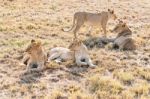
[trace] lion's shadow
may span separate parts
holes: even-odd
[[[42,71],[31,71],[29,72],[24,72],[24,73],[20,75],[20,83],[35,83],[39,82],[39,78],[41,78],[43,74]]]
[[[82,42],[88,47],[86,48],[91,49],[95,47],[98,48],[104,48],[105,46],[106,45],[110,43],[111,41],[113,43],[115,39],[116,38],[110,38],[96,37],[91,37],[87,39]]]
[[[87,72],[89,67],[87,66],[80,66],[80,67],[75,64],[70,64],[70,65],[59,68],[49,68],[42,71],[35,71],[25,72],[20,75],[20,79],[19,83],[20,83],[24,84],[23,83],[27,84],[32,83],[36,83],[40,82],[40,80],[39,82],[40,78],[46,76],[45,73],[46,72],[50,72],[46,74],[50,75],[48,76],[53,75],[56,73],[54,72],[60,71],[64,72],[65,75],[65,73],[69,74],[70,77],[74,77],[81,78],[85,77],[82,75]]]

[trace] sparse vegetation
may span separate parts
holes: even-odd
[[[149,12],[150,6],[149,0],[1,0],[0,3],[0,72],[0,98],[3,99],[150,99],[150,39],[150,22],[149,18],[150,16]],[[46,63],[47,68],[40,72],[36,72],[26,73],[26,65],[20,65],[21,60],[24,53],[24,50],[31,40],[32,39],[40,40],[45,51],[48,52],[51,48],[56,47],[68,47],[70,43],[73,39],[73,32],[66,33],[61,30],[64,27],[72,25],[72,19],[75,12],[80,11],[84,11],[96,13],[102,11],[106,11],[108,8],[114,8],[116,14],[118,18],[124,21],[128,24],[130,29],[133,31],[132,35],[136,42],[137,50],[133,51],[120,51],[111,49],[111,44],[106,46],[103,48],[94,48],[88,51],[93,62],[97,67],[93,69],[85,66],[81,67],[75,65],[73,61],[69,61],[61,63],[57,63],[54,61],[49,62],[51,63]],[[117,21],[109,21],[107,27],[107,34],[110,38],[116,37],[116,34],[108,30],[112,29],[115,26]],[[84,41],[88,39],[86,32],[88,31],[89,26],[83,26],[79,32],[79,38]],[[99,37],[103,35],[103,31],[99,31],[99,29],[93,29],[91,33],[93,37]]]
[[[122,84],[118,81],[109,77],[104,77],[106,76],[102,77],[104,76],[98,77],[100,76],[93,76],[95,77],[91,77],[89,80],[89,82],[90,86],[89,84],[90,88],[89,87],[90,91],[94,93],[98,91],[105,91],[110,93],[108,94],[117,94],[122,93],[120,92],[124,89]]]
[[[115,72],[115,74],[114,75],[125,84],[131,84],[134,79],[134,77],[132,73],[130,72],[126,72],[118,71],[120,72]]]

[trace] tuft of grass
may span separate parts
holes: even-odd
[[[37,26],[33,24],[30,24],[26,26],[26,29],[29,30],[38,29],[38,27]]]
[[[52,95],[47,98],[44,99],[67,99],[60,90],[55,90],[50,94]]]
[[[11,85],[13,86],[9,86],[11,87],[9,88],[12,94],[13,93],[14,93],[18,91],[19,89],[19,87],[17,86]]]
[[[53,5],[49,7],[49,9],[56,10],[57,7],[54,5]]]
[[[144,95],[148,96],[150,92],[150,84],[148,83],[142,83],[140,84],[135,84],[130,90],[135,93],[138,97],[142,95]]]
[[[148,69],[138,68],[137,72],[137,76],[138,75],[147,80],[150,81],[150,69]]]
[[[72,94],[77,92],[82,90],[81,89],[79,86],[78,86],[74,84],[70,85],[69,84],[68,88],[64,89],[67,91]]]
[[[40,83],[36,84],[33,86],[37,87],[42,90],[47,89],[47,84],[45,83]]]
[[[128,90],[124,90],[126,91],[123,91],[121,95],[123,98],[124,99],[134,99],[135,95],[135,93]]]
[[[46,40],[43,44],[43,46],[48,46],[49,44],[48,40],[47,42]]]
[[[110,94],[106,91],[99,91],[95,94],[95,98],[93,99],[121,99],[121,96],[116,94]]]
[[[8,43],[10,46],[19,47],[23,47],[27,42],[25,40],[13,39],[11,40],[9,40]]]
[[[1,26],[0,25],[0,30],[1,32],[6,31],[7,31],[7,27]]]
[[[92,95],[78,91],[79,92],[72,93],[69,97],[68,99],[94,99],[94,97]]]
[[[60,68],[62,66],[54,61],[52,61],[47,64],[46,65],[47,68],[52,68],[53,69]]]
[[[118,72],[116,73],[115,71],[114,76],[115,76],[125,84],[131,84],[131,83],[134,79],[134,77],[132,73],[128,72]]]
[[[108,91],[108,93],[115,94],[119,94],[121,91],[122,93],[122,91],[124,88],[122,84],[118,81],[114,79],[113,79],[110,77],[104,76],[100,77],[96,75],[97,76],[94,76],[90,78],[89,79],[89,84],[90,88],[89,86],[90,91],[94,93],[94,92],[101,91]]]
[[[99,99],[104,99],[109,98],[109,93],[108,95],[107,91],[97,91],[96,94],[96,98]]]
[[[69,60],[67,61],[62,63],[62,65],[67,66],[65,67],[70,67],[72,63],[73,64],[74,64],[74,60]]]

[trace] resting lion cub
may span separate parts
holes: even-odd
[[[119,25],[118,23],[117,26],[111,31],[114,32],[118,33],[118,34],[114,41],[114,44],[119,47],[120,50],[135,50],[136,48],[135,42],[132,38],[132,32],[126,24],[127,23],[122,22],[124,21],[119,21]]]
[[[48,54],[48,62],[51,62],[49,61],[54,60],[58,63],[64,61],[70,60],[74,60],[74,56],[73,58],[74,54],[74,52],[67,48],[61,47],[55,47],[57,48],[52,48]]]
[[[25,51],[26,53],[22,61],[23,63],[27,65],[27,71],[34,70],[40,70],[44,69],[45,64],[47,60],[47,57],[42,47],[42,46],[41,42],[38,42],[34,40],[31,40],[31,43],[30,43]]]
[[[87,47],[82,43],[82,41],[76,39],[69,47],[73,52],[74,50],[75,57],[75,61],[78,66],[85,65],[89,65],[90,67],[94,67],[97,66],[93,64],[91,59],[89,55]]]
[[[69,48],[57,47],[50,50],[49,55],[48,61],[55,60],[56,62],[60,62],[70,60],[75,60],[76,64],[79,66],[86,65],[88,65],[92,67],[96,66],[94,65],[93,65],[88,53],[88,51],[86,47],[82,42],[78,40],[74,40],[73,43],[70,44]]]
[[[96,13],[82,12],[77,12],[74,14],[73,25],[70,29],[63,29],[63,31],[68,32],[72,30],[73,29],[75,30],[73,30],[75,38],[77,37],[76,32],[78,32],[81,26],[85,23],[88,23],[86,24],[90,25],[90,27],[88,33],[91,33],[91,30],[93,26],[95,26],[102,27],[102,28],[104,32],[104,36],[106,37],[106,26],[109,19],[111,18],[115,20],[117,18],[115,12],[114,14],[114,10],[107,9],[109,10],[106,12],[104,12],[104,11],[100,13]]]

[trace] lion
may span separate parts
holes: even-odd
[[[88,51],[85,45],[79,40],[74,40],[73,43],[70,44],[68,48],[59,47],[53,48],[50,50],[49,55],[48,61],[50,62],[51,60],[55,60],[56,62],[60,62],[70,60],[74,60],[75,62],[78,66],[89,65],[90,67],[94,67],[95,66],[92,62],[89,56]]]
[[[90,25],[90,27],[88,32],[91,36],[91,31],[94,25],[95,26],[102,27],[102,28],[104,32],[104,37],[106,37],[106,27],[108,20],[112,18],[112,19],[116,20],[114,19],[117,19],[117,17],[113,10],[108,9],[108,11],[106,12],[104,11],[100,13],[96,13],[82,12],[77,12],[74,14],[73,25],[70,29],[63,29],[63,31],[68,32],[72,30],[73,30],[74,35],[75,39],[77,37],[76,33],[78,32],[82,25],[84,25],[85,22],[87,24]]]
[[[93,64],[91,59],[89,55],[87,47],[85,46],[81,40],[79,40],[75,39],[74,41],[69,47],[73,52],[74,50],[75,57],[75,61],[78,66],[87,65],[89,65],[90,67],[94,67],[97,66]]]
[[[73,51],[70,50],[70,49],[62,47],[56,47],[54,48],[53,48],[49,51],[48,56],[48,62],[51,62],[49,61],[54,60],[58,63],[62,62],[63,61],[74,60],[73,54],[74,55]]]
[[[36,70],[43,70],[45,66],[45,64],[47,60],[47,55],[46,55],[42,46],[41,42],[35,41],[36,40],[31,40],[31,42],[28,46],[25,51],[26,52],[22,61],[26,66],[27,64],[27,71]]]
[[[115,44],[113,45],[119,47],[120,50],[135,50],[136,48],[135,42],[132,38],[132,32],[127,25],[127,24],[122,21],[118,21],[120,22],[116,25],[116,27],[111,31],[114,32],[118,33],[117,37],[115,38],[113,43]]]

